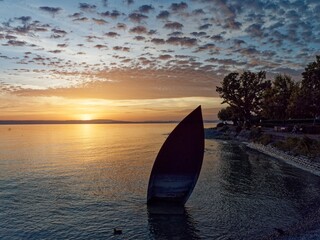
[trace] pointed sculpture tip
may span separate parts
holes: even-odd
[[[200,104],[194,111],[198,111],[198,110],[202,111],[201,106]]]

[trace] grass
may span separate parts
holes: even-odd
[[[308,157],[312,157],[312,158],[320,156],[320,142],[314,139],[305,136],[301,138],[293,137],[289,137],[286,139],[282,141],[278,141],[273,143],[273,146],[283,151],[289,152],[290,154],[297,155],[303,155]]]

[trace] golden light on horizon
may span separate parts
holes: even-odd
[[[90,114],[81,114],[79,117],[80,119],[84,121],[88,121],[93,119],[93,116]]]
[[[215,119],[217,111],[221,108],[221,99],[213,97],[195,97],[173,98],[145,99],[122,99],[124,100],[81,98],[75,99],[62,97],[16,96],[8,94],[0,94],[0,107],[1,109],[0,120],[88,120],[101,119],[131,121],[164,121],[179,120],[192,109],[202,104],[204,112],[205,119]]]

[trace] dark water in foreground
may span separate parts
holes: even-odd
[[[290,239],[320,239],[320,232],[317,226],[309,226],[308,234],[301,235],[297,229],[320,208],[320,178],[276,160],[271,159],[259,153],[248,151],[242,146],[220,141],[206,140],[206,149],[202,171],[197,185],[186,206],[186,214],[178,216],[156,216],[148,214],[146,203],[146,190],[149,176],[154,159],[163,142],[174,126],[170,124],[145,124],[129,125],[58,125],[0,126],[0,239],[166,239],[261,239],[275,233],[274,228],[281,228],[291,232]],[[123,234],[114,236],[113,231],[114,226],[123,229]]]

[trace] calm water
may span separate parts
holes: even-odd
[[[156,216],[148,214],[146,203],[146,193],[149,175],[156,155],[167,135],[175,126],[171,124],[152,124],[120,125],[30,125],[0,126],[0,239],[180,239],[260,239],[273,234],[275,226],[292,232],[296,239],[303,239],[297,230],[308,220],[315,218],[320,204],[320,178],[258,153],[246,150],[243,146],[215,140],[206,140],[205,156],[202,171],[197,185],[186,206],[186,214],[179,216]],[[318,226],[309,225],[306,239],[317,239]],[[113,231],[114,226],[123,229],[123,234],[114,236]]]

